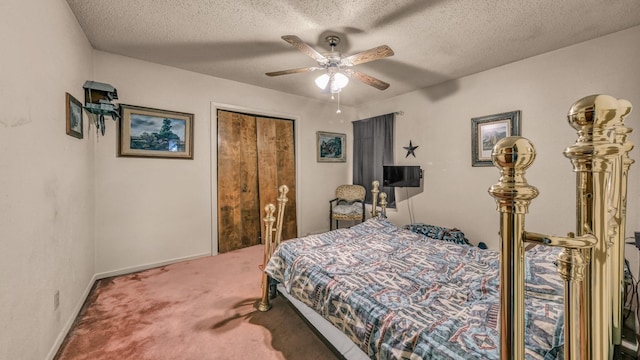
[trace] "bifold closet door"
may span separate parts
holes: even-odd
[[[217,165],[218,221],[218,251],[222,253],[232,250],[260,244],[261,221],[259,207],[257,160],[256,122],[254,117],[237,113],[222,111],[218,111],[218,161]]]
[[[264,207],[270,202],[277,206],[278,189],[279,185],[287,185],[289,189],[283,222],[282,239],[286,240],[297,237],[296,200],[296,192],[294,134],[293,121],[284,119],[265,118],[257,117],[258,171],[260,200],[261,218],[264,217]]]
[[[293,238],[297,235],[295,195],[295,162],[293,121],[289,120],[258,117],[250,115],[218,110],[218,160],[217,164],[218,252],[224,252],[259,244],[264,236],[263,218],[265,205],[271,202],[275,204],[278,194],[278,185],[287,184],[290,189],[283,227],[283,239]]]

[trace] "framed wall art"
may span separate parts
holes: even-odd
[[[520,136],[520,110],[481,117],[471,118],[472,144],[472,166],[476,167],[487,166],[493,166],[491,156],[493,147],[500,139],[511,136]]]
[[[317,131],[317,162],[346,162],[346,134]]]
[[[78,100],[68,93],[66,93],[66,134],[81,139],[83,138],[83,115],[82,111],[83,107],[79,100]]]
[[[124,104],[120,104],[120,110],[121,116],[118,134],[118,156],[193,159],[193,129],[194,115],[187,113],[149,108]]]

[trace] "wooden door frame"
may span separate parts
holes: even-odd
[[[210,209],[211,213],[210,220],[210,237],[211,255],[218,255],[218,224],[217,201],[218,197],[217,184],[217,114],[218,110],[244,113],[252,115],[270,117],[294,121],[294,145],[296,189],[301,188],[297,185],[299,181],[298,170],[300,167],[297,148],[299,133],[298,127],[300,116],[290,114],[264,110],[247,107],[221,103],[211,102],[209,147],[210,151]],[[297,196],[296,201],[296,218],[300,219],[300,205],[298,199],[301,197]],[[299,234],[299,220],[296,223],[296,230]]]

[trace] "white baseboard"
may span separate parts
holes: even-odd
[[[149,269],[174,263],[183,261],[196,259],[204,257],[211,256],[210,252],[204,254],[194,255],[185,257],[172,259],[159,262],[146,264],[138,266],[100,273],[94,274],[75,307],[65,325],[61,330],[55,342],[47,355],[46,360],[53,360],[75,321],[92,289],[95,282],[101,279],[135,272]]]
[[[94,284],[97,279],[96,275],[93,276],[86,287],[82,295],[73,310],[65,325],[61,330],[56,339],[46,358],[48,360],[52,360],[56,355],[59,349],[66,337],[68,333],[71,329],[76,319],[92,289]]]
[[[136,272],[158,267],[175,263],[190,260],[211,256],[211,253],[207,252],[207,253],[171,259],[158,262],[150,263],[137,266],[110,271],[96,274],[96,279],[98,280],[114,276],[122,275]]]

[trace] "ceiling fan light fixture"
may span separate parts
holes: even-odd
[[[333,78],[330,89],[331,93],[336,93],[341,91],[348,83],[350,78],[339,72],[333,74]],[[316,85],[321,89],[326,89],[327,85],[331,78],[329,74],[325,73],[318,77],[315,81]]]

